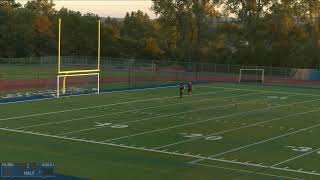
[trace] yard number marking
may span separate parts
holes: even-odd
[[[112,128],[119,129],[127,128],[129,126],[127,125],[116,124],[110,123],[103,123],[95,122],[96,125],[94,126],[99,127],[108,127]]]
[[[286,147],[291,149],[292,151],[299,152],[308,152],[313,150],[313,148],[309,147],[302,147],[290,146],[286,146]],[[320,153],[319,151],[318,153]]]
[[[287,96],[269,96],[266,98],[271,99],[277,99],[284,100],[288,98]]]
[[[181,133],[180,134],[184,136],[182,137],[189,138],[200,138],[202,137],[206,140],[210,141],[214,141],[219,140],[224,138],[220,136],[210,136],[206,137],[206,136],[202,134],[192,133]]]

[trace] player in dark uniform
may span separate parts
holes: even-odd
[[[192,82],[190,80],[188,83],[188,94],[191,95],[192,95]]]
[[[184,87],[185,88],[183,84],[181,83],[180,82],[179,88],[180,94],[180,98],[182,98],[183,92]]]

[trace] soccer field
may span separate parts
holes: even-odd
[[[196,85],[192,96],[185,95],[182,99],[178,98],[178,89],[173,87],[100,94],[101,95],[87,95],[0,105],[0,136],[1,144],[0,153],[2,162],[54,162],[58,173],[80,177],[94,179],[140,180],[144,179],[161,180],[231,180],[320,179],[320,89],[276,86],[248,85],[215,83],[203,85]]]

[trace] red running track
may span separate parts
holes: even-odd
[[[195,76],[190,77],[186,76],[182,77],[173,77],[153,76],[148,77],[131,77],[130,79],[127,77],[105,77],[100,80],[105,84],[121,82],[129,82],[129,80],[132,82],[156,81],[200,81],[233,82],[237,82],[239,77],[225,76],[205,76],[193,77]],[[52,88],[56,87],[56,80],[48,79],[41,79],[39,80],[0,80],[0,91],[17,90],[22,89],[27,90],[25,89],[46,88],[50,87]],[[306,85],[320,85],[320,81],[300,80],[276,79],[270,79],[265,81],[265,83],[280,84],[285,84]],[[71,79],[67,80],[68,84],[76,85],[83,83],[90,82],[89,78],[82,78],[78,79]]]

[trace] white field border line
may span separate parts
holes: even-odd
[[[293,95],[297,95],[308,96],[320,97],[320,93],[319,95],[317,94],[301,93],[295,93],[284,91],[276,91],[260,90],[251,89],[241,88],[236,88],[220,87],[208,86],[202,85],[198,85],[198,87],[203,87],[213,89],[240,89],[244,91],[251,91],[258,92],[273,93],[286,94],[291,95],[289,94]]]
[[[210,118],[205,120],[197,121],[190,123],[183,124],[181,125],[173,126],[165,128],[149,131],[144,132],[130,135],[120,137],[106,140],[105,140],[101,142],[113,141],[121,139],[143,135],[153,133],[167,130],[181,127],[185,126],[192,125],[205,122],[221,119],[234,116],[248,114],[254,112],[260,111],[273,109],[276,108],[289,106],[298,104],[303,103],[314,101],[319,101],[317,100],[308,100],[310,101],[306,101],[294,103],[283,105],[277,106],[270,108],[262,108],[249,111],[244,112],[236,113],[229,115],[216,117],[214,118]],[[158,149],[162,148],[162,146],[160,147],[156,147],[152,149]]]
[[[134,150],[138,150],[148,152],[160,153],[184,157],[195,158],[206,158],[209,160],[219,161],[232,163],[236,163],[237,162],[229,161],[231,162],[218,159],[215,159],[198,155],[194,155],[182,153],[165,151],[159,150],[149,149],[140,147],[128,146],[119,144],[100,142],[92,140],[88,140],[82,139],[72,138],[61,136],[45,134],[40,133],[30,132],[5,128],[0,128],[0,130],[10,132],[25,134],[38,136],[47,137],[65,140],[80,142],[95,144],[102,145],[107,145],[113,147],[117,147]],[[296,171],[287,169],[277,168],[273,168],[275,169],[285,171],[289,171],[299,173],[306,174],[319,175],[315,173],[310,173],[302,171]],[[243,163],[243,165],[249,165],[251,164],[247,164]],[[261,166],[256,166],[259,167]]]
[[[207,160],[222,162],[231,164],[235,164],[239,165],[255,167],[261,168],[272,169],[283,171],[290,172],[298,173],[311,175],[320,176],[320,173],[308,172],[309,171],[296,170],[284,168],[279,168],[270,166],[266,166],[258,164],[248,163],[233,161],[221,159],[218,159],[207,157]],[[198,164],[200,163],[194,162],[190,162],[189,163],[194,164]]]
[[[133,103],[150,101],[154,100],[165,99],[175,98],[179,96],[170,96],[168,97],[162,97],[150,99],[140,100],[135,101],[123,102],[112,104],[108,104],[95,106],[80,108],[66,110],[60,111],[56,111],[44,113],[34,114],[24,116],[20,116],[7,118],[0,118],[0,121],[8,120],[13,119],[18,119],[22,118],[39,116],[46,115],[62,113],[67,112],[78,111],[82,110],[91,109],[95,108],[112,106],[117,105],[128,104]],[[320,96],[320,95],[311,94],[297,93],[286,92],[270,91],[258,90],[248,89],[236,88],[216,87],[200,85],[200,86],[197,87],[204,87],[212,89],[224,89],[223,91],[219,91],[213,92],[203,93],[195,94],[192,96],[196,96],[208,94],[212,94],[220,92],[236,91],[238,90],[241,91],[251,91],[265,93],[265,92],[270,93],[278,93],[285,94],[300,95],[319,96]],[[153,89],[160,89],[158,88],[150,88]],[[132,91],[131,90],[128,90],[128,91]],[[133,91],[135,91],[136,90],[132,90]],[[167,87],[162,87],[165,88]],[[145,90],[147,89],[142,89]],[[126,91],[121,91],[124,92]],[[111,92],[106,92],[109,93]]]
[[[47,123],[33,125],[20,127],[13,129],[24,129],[28,128],[44,126],[48,125],[65,123],[74,121],[78,121],[82,120],[87,119],[97,118],[105,116],[116,115],[133,112],[136,112],[151,109],[157,108],[166,107],[184,104],[194,103],[210,101],[214,100],[225,99],[235,97],[233,98],[244,96],[258,94],[260,93],[247,93],[249,94],[244,94],[240,95],[230,96],[219,98],[211,98],[199,100],[184,102],[170,104],[155,106],[153,106],[145,108],[131,110],[123,111],[112,113],[98,115],[92,116],[88,116],[80,118],[76,118],[62,121]]]
[[[170,152],[166,151],[149,149],[140,147],[132,146],[128,146],[120,144],[109,143],[101,142],[93,140],[87,140],[79,138],[75,138],[63,136],[53,135],[41,133],[24,131],[22,130],[18,130],[6,128],[0,128],[0,130],[4,131],[17,133],[24,134],[39,136],[46,137],[54,138],[58,139],[74,141],[88,143],[95,144],[106,145],[115,147],[119,147],[128,149],[137,150],[141,150],[149,152],[154,152],[181,156],[193,158],[205,158],[205,157],[197,155],[186,154],[184,153]]]
[[[175,85],[172,86],[158,87],[151,88],[137,89],[136,89],[117,91],[100,92],[100,94],[107,94],[116,93],[127,92],[144,91],[149,90],[162,89],[178,87]],[[31,100],[27,100],[12,102],[0,103],[0,105],[14,104],[28,102],[40,101],[49,100],[58,99],[55,97],[47,97],[49,98],[44,98]],[[95,94],[93,93],[88,93],[90,94],[85,94],[71,95],[59,97],[62,98],[67,98],[74,97],[87,96]]]
[[[230,104],[228,104],[217,106],[202,108],[188,111],[184,111],[182,112],[169,114],[158,116],[146,118],[138,120],[123,122],[119,123],[122,124],[128,124],[145,121],[149,121],[153,119],[157,119],[161,118],[174,116],[177,115],[183,114],[200,111],[211,109],[216,109],[224,107],[226,107],[234,105],[234,103]],[[108,127],[106,126],[99,126],[101,127],[97,127],[84,129],[68,132],[62,133],[57,135],[65,135],[70,134],[87,131],[104,128]],[[247,104],[247,103],[263,101],[264,100],[255,100],[253,101],[248,101],[240,103],[236,103],[239,104]]]
[[[320,111],[320,109],[316,109],[316,110],[307,111],[294,114],[286,116],[276,118],[264,121],[257,123],[252,124],[228,130],[226,130],[218,132],[204,136],[196,138],[186,140],[170,144],[154,148],[155,149],[159,149],[168,147],[173,146],[175,145],[184,143],[197,140],[216,135],[218,135],[235,131],[251,127],[257,126],[263,124],[265,124],[271,122],[278,121],[284,119],[291,118],[297,116],[304,115],[306,114]]]
[[[190,163],[190,164],[206,167],[221,169],[225,170],[234,171],[238,172],[251,174],[263,176],[267,176],[281,178],[289,179],[294,180],[303,180],[303,179],[292,177],[278,175],[267,173],[257,172],[253,171],[243,170],[233,168],[229,168],[225,167],[212,165],[200,163]]]
[[[295,131],[278,136],[267,139],[265,139],[265,140],[250,144],[237,148],[220,153],[213,155],[209,156],[209,158],[215,158],[215,157],[223,155],[240,150],[257,145],[262,144],[266,142],[272,141],[278,139],[291,135],[303,132],[320,126],[320,123],[317,124],[312,126],[311,126]],[[192,161],[193,162],[199,162],[204,160],[206,159],[199,159]]]
[[[276,167],[277,166],[288,162],[294,160],[308,155],[318,151],[320,150],[320,148],[319,148],[317,149],[316,149],[312,151],[305,153],[304,153],[300,155],[289,159],[275,164],[273,165],[272,166],[272,167]]]
[[[30,115],[20,116],[5,118],[0,119],[0,121],[5,121],[15,119],[19,119],[23,118],[40,116],[47,115],[62,113],[68,112],[79,111],[84,110],[97,108],[104,107],[120,105],[127,104],[143,102],[159,100],[164,99],[170,99],[179,97],[177,96],[170,96],[168,97],[162,97],[147,99],[131,101],[126,102],[122,102],[110,104],[106,104],[94,106],[85,107],[81,108],[70,109],[66,110],[49,112],[45,113],[32,114]],[[200,93],[193,96],[197,96],[209,94],[214,94],[222,92],[236,91],[240,91],[240,89],[235,89],[231,90],[227,90],[204,93]]]

